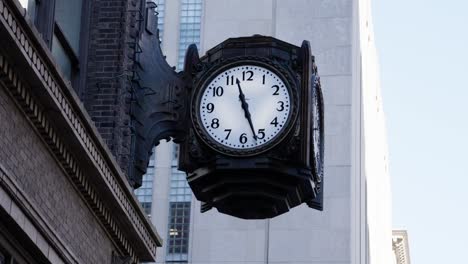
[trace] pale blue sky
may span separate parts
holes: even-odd
[[[468,63],[468,0],[372,0],[375,37],[380,60],[380,67],[384,107],[387,123],[393,198],[393,217],[394,227],[407,229],[409,234],[411,256],[413,264],[449,264],[468,263],[468,157]]]

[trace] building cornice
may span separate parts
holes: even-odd
[[[150,223],[132,192],[124,174],[119,167],[69,83],[60,73],[48,49],[22,7],[14,0],[0,0],[0,37],[2,44],[0,51],[0,78],[18,105],[26,115],[63,168],[114,241],[125,254],[131,255],[134,259],[147,260],[155,259],[157,246],[162,244],[161,239]]]
[[[410,256],[409,249],[408,236],[406,230],[393,230],[392,239],[392,249],[393,249],[397,264],[410,264]]]

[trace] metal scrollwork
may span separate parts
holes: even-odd
[[[132,166],[130,169],[130,178],[134,180],[134,187],[139,187],[141,184],[141,177],[145,173],[153,147],[158,144],[161,139],[169,140],[172,138],[175,142],[179,143],[185,140],[187,135],[189,120],[188,108],[190,95],[191,83],[191,77],[183,72],[177,72],[167,63],[160,47],[159,32],[155,23],[148,23],[145,31],[142,32],[139,42],[139,46],[144,47],[144,51],[145,56],[139,56],[137,63],[137,71],[140,78],[136,82],[133,98],[131,111],[133,134],[132,146],[133,160]],[[193,54],[194,60],[185,62],[187,66],[197,63],[198,54],[195,46],[188,49],[188,53]],[[154,10],[147,13],[147,19],[156,16]]]

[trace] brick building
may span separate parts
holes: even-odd
[[[139,54],[147,50],[139,44],[143,34],[150,34],[156,23],[153,4],[140,0],[0,0],[0,264],[7,263],[132,263],[155,260],[156,248],[163,243],[133,194],[133,188],[140,186],[140,180],[132,171],[132,148],[133,136],[130,104],[133,89],[139,85],[137,67]]]

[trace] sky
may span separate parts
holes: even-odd
[[[468,0],[372,0],[375,38],[379,56],[384,109],[386,116],[390,160],[390,173],[392,177],[393,215],[394,228],[408,229],[411,259],[413,264],[468,263],[468,107]]]

